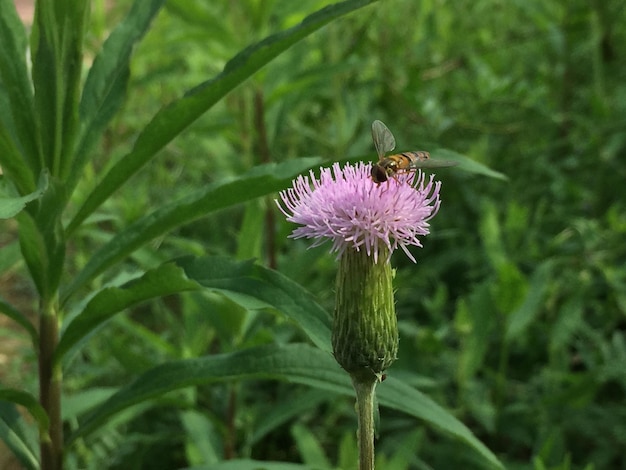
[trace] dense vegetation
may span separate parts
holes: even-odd
[[[317,156],[326,164],[375,158],[368,126],[378,118],[393,130],[400,150],[428,149],[434,157],[460,159],[459,168],[440,170],[443,203],[414,265],[401,253],[395,254],[397,308],[401,331],[399,359],[386,374],[422,391],[463,422],[508,469],[621,469],[626,439],[626,164],[626,9],[622,1],[384,0],[341,17],[292,46],[207,111],[89,217],[67,247],[66,269],[72,276],[83,271],[94,252],[138,220],[210,184],[234,180],[258,165]],[[67,468],[223,468],[209,465],[230,458],[306,463],[311,468],[354,468],[354,401],[332,390],[255,377],[251,380],[197,383],[125,409],[92,433],[78,436],[66,458]],[[67,432],[78,429],[85,412],[142,373],[169,361],[243,351],[264,344],[282,345],[309,341],[294,322],[248,293],[225,293],[213,279],[215,289],[180,293],[140,303],[113,317],[67,362],[65,373]],[[127,93],[109,124],[68,205],[67,224],[105,173],[131,151],[146,124],[162,108],[198,84],[220,73],[227,61],[248,45],[292,26],[330,2],[285,0],[228,2],[167,2],[132,55]],[[176,257],[211,255],[232,261],[254,259],[309,290],[325,311],[332,312],[335,261],[327,246],[309,249],[306,242],[286,239],[292,228],[277,211],[271,194],[217,210],[155,237],[71,291],[117,286]],[[475,448],[382,402],[377,450],[380,469],[490,468]],[[14,304],[34,308],[34,287],[24,287],[27,270],[18,260],[15,227],[5,223],[2,295]],[[120,0],[111,11],[94,10],[85,43],[95,56],[110,30],[130,8]],[[36,393],[35,358],[16,350],[0,381]],[[12,327],[1,330],[4,338],[20,334]],[[254,274],[268,282],[270,270]],[[485,166],[475,169],[463,156]],[[85,306],[77,302],[68,318]]]

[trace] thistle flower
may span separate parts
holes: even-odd
[[[296,177],[292,187],[280,193],[282,204],[276,202],[288,221],[301,225],[289,237],[314,239],[312,247],[320,245],[328,239],[332,241],[331,252],[337,252],[339,259],[347,248],[359,251],[364,250],[376,262],[383,251],[388,258],[399,246],[414,263],[415,259],[408,249],[409,245],[422,246],[418,237],[429,234],[429,221],[438,211],[440,204],[439,196],[440,182],[435,182],[432,175],[427,183],[425,174],[420,171],[400,174],[384,183],[377,185],[370,178],[371,164],[360,163],[355,166],[347,165],[342,168],[336,162],[331,169],[323,168],[318,180],[311,171],[309,175]]]
[[[351,376],[357,399],[359,455],[359,469],[374,470],[374,392],[377,383],[382,380],[383,372],[396,360],[398,348],[398,332],[393,289],[393,272],[390,262],[391,255],[399,246],[414,263],[414,258],[408,249],[410,245],[422,247],[418,237],[429,234],[429,220],[438,212],[440,184],[432,175],[428,181],[421,171],[399,174],[380,185],[371,180],[371,164],[346,165],[342,168],[336,162],[331,169],[322,169],[318,180],[312,172],[293,181],[293,187],[281,192],[277,205],[289,221],[300,225],[289,237],[314,239],[313,246],[319,245],[328,239],[332,241],[331,251],[338,253],[339,265],[336,281],[336,298],[332,330],[332,343],[335,359]]]

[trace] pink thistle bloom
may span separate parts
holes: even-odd
[[[293,182],[293,186],[279,193],[282,204],[276,199],[277,205],[289,221],[301,225],[288,236],[295,239],[302,238],[316,239],[311,247],[320,245],[328,239],[332,241],[331,252],[337,252],[339,258],[348,247],[358,251],[362,249],[377,262],[380,251],[391,255],[399,246],[412,261],[417,262],[408,249],[409,245],[423,247],[417,236],[429,235],[429,220],[435,216],[440,206],[439,192],[441,183],[434,181],[434,174],[427,181],[424,173],[420,171],[399,174],[384,183],[375,184],[370,177],[371,163],[348,164],[341,168],[338,162],[330,168],[322,168],[319,180],[311,170],[308,176],[300,175]]]

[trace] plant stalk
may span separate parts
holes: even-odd
[[[58,321],[55,302],[50,302],[43,306],[40,318],[39,351],[39,372],[40,402],[49,417],[49,428],[40,431],[41,470],[62,470],[63,445],[63,433],[61,415],[61,385],[62,379],[60,366],[53,367],[53,354],[58,342]]]
[[[365,381],[360,380],[353,376],[353,385],[356,392],[356,398],[358,422],[358,430],[357,435],[359,450],[359,470],[374,470],[375,455],[374,446],[375,425],[374,420],[374,404],[375,388],[378,381],[376,378]]]
[[[265,119],[265,108],[263,91],[260,88],[255,91],[254,100],[254,124],[256,132],[256,145],[260,158],[261,163],[270,163],[272,160],[272,154],[269,146],[267,130]],[[265,215],[265,227],[266,249],[268,266],[272,269],[277,269],[276,248],[276,240],[274,210],[266,210]],[[268,197],[268,207],[272,207],[271,201],[272,197]]]

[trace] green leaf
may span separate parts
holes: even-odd
[[[242,176],[231,181],[211,184],[191,194],[185,198],[165,206],[135,222],[114,236],[110,241],[94,254],[85,267],[77,276],[62,295],[63,302],[78,288],[149,241],[177,227],[214,211],[247,201],[266,194],[285,188],[294,176],[319,163],[319,158],[303,158],[276,164],[270,164],[256,167]]]
[[[120,389],[116,387],[91,387],[65,394],[62,398],[62,417],[63,421],[72,421],[76,420],[87,412],[103,402]]]
[[[510,314],[507,321],[505,340],[510,341],[520,336],[533,321],[539,313],[543,304],[543,300],[550,285],[549,281],[554,268],[554,260],[547,260],[538,267],[532,276],[530,282],[527,295],[520,307]]]
[[[0,298],[0,312],[13,320],[25,329],[29,334],[31,338],[31,341],[34,346],[38,346],[38,334],[35,328],[25,315],[1,297]]]
[[[0,0],[0,61],[0,82],[4,85],[0,90],[8,99],[10,106],[10,114],[2,114],[0,118],[3,125],[0,131],[0,150],[12,149],[9,155],[0,156],[3,168],[7,168],[7,162],[13,159],[20,161],[23,155],[31,171],[31,183],[35,183],[32,178],[41,171],[41,164],[35,122],[35,118],[32,89],[26,61],[27,53],[27,42],[24,27],[15,9],[15,3],[11,0]],[[25,172],[21,177],[27,177]],[[17,162],[12,164],[17,167]]]
[[[334,394],[316,389],[313,389],[300,393],[297,400],[287,401],[272,404],[271,408],[259,418],[255,425],[247,444],[253,446],[258,443],[268,434],[275,430],[280,426],[296,418],[301,416],[325,402],[331,402],[334,398]]]
[[[88,197],[68,226],[68,231],[72,232],[105,200],[169,142],[233,89],[291,46],[331,21],[378,0],[348,0],[324,8],[306,18],[297,26],[275,34],[243,50],[226,64],[222,73],[190,90],[183,97],[160,110],[138,137],[133,150],[118,161],[104,177],[101,182]]]
[[[126,88],[129,76],[129,61],[135,45],[144,35],[148,29],[152,20],[166,0],[136,0],[125,19],[119,23],[104,43],[101,50],[94,60],[86,79],[80,104],[79,110],[81,129],[75,157],[68,179],[68,187],[72,189],[80,177],[81,172],[88,159],[93,146],[97,143],[102,133],[123,102],[126,92]]]
[[[132,383],[122,389],[90,414],[73,434],[68,437],[68,444],[94,430],[112,416],[128,407],[170,391],[194,385],[248,378],[288,378],[293,381],[323,388],[330,387],[336,392],[341,391],[348,394],[351,389],[349,378],[332,359],[330,354],[309,346],[301,345],[275,346],[269,345],[228,354],[216,355],[170,362],[158,366],[143,374]]]
[[[72,166],[75,141],[78,122],[78,101],[83,64],[82,55],[86,20],[89,10],[89,2],[85,0],[74,0],[70,2],[52,2],[38,1],[31,39],[31,46],[33,61],[32,74],[34,90],[35,114],[41,138],[44,167],[50,170],[51,174],[65,180],[68,169]]]
[[[19,225],[19,238],[22,255],[40,295],[47,300],[50,295],[56,295],[60,278],[63,271],[65,251],[65,241],[60,222],[60,213],[65,196],[61,182],[56,178],[47,179],[47,171],[44,171],[39,185],[42,189],[41,197],[33,210],[26,210],[17,214],[16,218]]]
[[[129,407],[174,390],[195,385],[234,380],[274,378],[294,382],[348,396],[354,396],[349,377],[337,364],[330,353],[302,344],[270,345],[245,350],[233,353],[182,360],[163,364],[143,374],[88,415],[78,428],[68,439],[69,444],[93,431],[115,414]],[[379,389],[379,403],[423,420],[466,442],[475,450],[494,468],[503,468],[494,455],[473,435],[469,429],[436,403],[416,390],[400,381],[389,378]]]
[[[326,470],[318,466],[313,466],[302,464],[271,461],[260,461],[245,459],[238,459],[226,461],[218,462],[210,465],[189,467],[181,470]]]
[[[49,425],[49,420],[47,414],[36,398],[32,395],[26,392],[20,390],[8,388],[0,388],[0,401],[7,401],[24,407],[31,415],[39,425],[40,430],[46,430]]]
[[[49,264],[49,259],[47,255],[45,240],[37,226],[35,219],[26,210],[18,214],[17,218],[19,225],[19,239],[21,252],[32,279],[37,289],[41,296],[47,291],[47,271]]]
[[[377,396],[380,405],[394,409],[423,420],[452,435],[469,445],[475,450],[494,468],[504,468],[495,456],[483,443],[479,441],[465,425],[427,396],[401,381],[389,376],[386,381],[377,388]]]
[[[458,359],[457,375],[460,386],[467,386],[468,381],[473,378],[482,365],[490,346],[489,338],[493,330],[497,312],[491,294],[491,282],[487,281],[477,286],[467,299],[458,303],[455,322],[458,326],[457,329],[465,333],[461,342]]]
[[[20,194],[27,194],[35,190],[35,184],[33,174],[31,170],[24,160],[23,156],[7,129],[0,123],[0,166],[4,174],[16,187]],[[10,111],[6,111],[2,105],[1,96],[0,97],[0,116],[5,115],[10,115]],[[2,88],[0,82],[0,89]]]
[[[216,424],[212,422],[206,412],[198,409],[179,412],[180,420],[184,428],[185,438],[186,461],[190,464],[214,464],[218,462],[222,453],[223,444],[220,442],[219,435]]]
[[[435,150],[431,153],[434,158],[453,161],[459,164],[458,168],[462,169],[468,172],[499,179],[504,181],[508,181],[508,177],[502,173],[491,169],[485,165],[457,152],[447,149],[440,148]]]
[[[184,270],[172,263],[167,263],[147,272],[142,276],[127,283],[120,287],[106,287],[93,296],[80,313],[72,319],[62,334],[54,356],[54,362],[58,363],[72,349],[81,345],[88,339],[95,329],[117,313],[138,303],[152,298],[165,296],[180,292],[199,289],[199,285],[185,275]]]
[[[294,439],[299,454],[304,462],[315,468],[333,468],[325,455],[323,447],[313,432],[307,429],[304,425],[296,423],[292,427],[291,434]]]
[[[28,203],[41,198],[48,187],[48,180],[47,173],[44,172],[39,181],[37,189],[29,194],[22,196],[16,196],[13,189],[8,183],[6,179],[0,179],[0,219],[6,219],[15,217],[18,213],[22,211]]]
[[[23,429],[23,419],[13,403],[0,400],[0,438],[13,453],[26,470],[36,470],[40,469],[37,454],[30,446]]]
[[[177,262],[184,269],[187,276],[203,286],[229,293],[235,293],[250,297],[282,312],[298,324],[316,346],[325,351],[330,352],[330,317],[326,312],[315,300],[313,296],[300,285],[292,281],[278,272],[254,264],[250,261],[237,262],[225,257],[207,257],[203,258],[184,258]]]
[[[263,236],[265,224],[264,223],[267,209],[261,200],[254,200],[247,203],[240,230],[237,235],[237,248],[236,259],[260,258],[262,251]],[[268,210],[274,210],[273,206]]]

